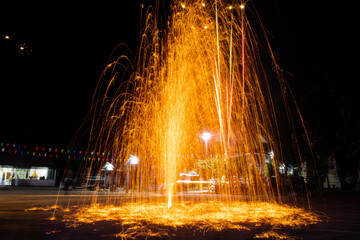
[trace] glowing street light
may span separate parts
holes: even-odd
[[[109,162],[107,162],[103,168],[102,170],[109,171],[113,171],[115,167],[113,166],[114,165]]]
[[[207,148],[208,142],[212,136],[211,133],[207,132],[203,132],[201,136],[201,138],[205,141],[206,153],[206,157],[207,155]]]
[[[138,157],[134,156],[135,155],[130,155],[128,162],[128,164],[132,165],[136,165],[140,162],[139,161]]]
[[[127,164],[127,168],[126,185],[126,193],[128,192],[129,184],[130,169],[131,165],[138,165],[139,163],[139,158],[136,156],[130,154],[130,156],[128,160],[125,164],[126,166]]]

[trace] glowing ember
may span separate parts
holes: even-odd
[[[135,238],[141,236],[170,236],[175,233],[176,229],[180,227],[186,227],[195,231],[199,231],[204,233],[210,231],[221,231],[228,229],[251,231],[252,228],[262,226],[267,228],[284,227],[298,228],[319,222],[320,218],[316,214],[305,211],[300,208],[292,207],[288,205],[265,202],[252,202],[234,201],[230,203],[226,203],[217,201],[207,201],[205,202],[175,202],[170,210],[168,208],[167,203],[151,202],[126,203],[120,206],[93,204],[88,207],[74,207],[60,219],[65,222],[68,227],[78,227],[84,224],[95,224],[99,222],[107,221],[121,226],[122,231],[113,235],[122,238]],[[286,236],[278,232],[265,232],[256,236],[260,238],[279,236],[283,237]],[[38,209],[30,209],[34,211]]]

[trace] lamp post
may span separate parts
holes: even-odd
[[[212,133],[207,132],[203,132],[201,136],[201,138],[205,141],[206,155],[207,158],[207,148],[208,142],[210,139],[212,135],[210,134]]]
[[[127,165],[127,169],[126,186],[126,193],[128,192],[130,176],[129,177],[130,173],[130,169],[131,165],[136,165],[140,162],[139,161],[138,157],[134,156],[135,155],[130,155],[129,159],[128,160],[125,164]]]

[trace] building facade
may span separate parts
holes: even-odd
[[[41,156],[36,156],[21,154],[12,154],[4,152],[0,152],[0,185],[31,186],[55,186],[56,172],[56,167],[52,159]]]

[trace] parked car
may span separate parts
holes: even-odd
[[[104,183],[104,179],[99,176],[88,176],[90,177],[74,179],[68,178],[64,178],[60,185],[62,189],[70,191],[74,189],[82,189],[97,190],[105,187]]]

